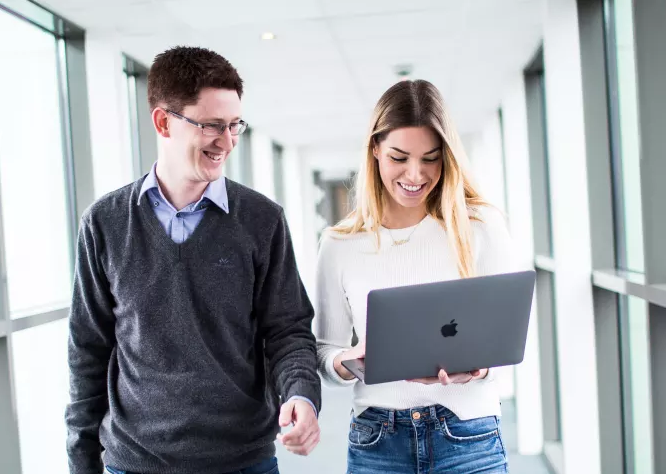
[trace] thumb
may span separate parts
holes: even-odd
[[[295,401],[290,401],[282,405],[280,412],[279,421],[279,425],[282,427],[287,427],[292,421],[293,417],[293,413],[295,406]]]

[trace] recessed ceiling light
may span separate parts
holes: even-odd
[[[410,80],[413,69],[413,66],[410,64],[402,64],[394,66],[394,73],[398,76],[399,80],[403,81]]]
[[[262,34],[261,38],[264,40],[272,40],[276,39],[276,37],[274,33],[270,32],[266,32]]]

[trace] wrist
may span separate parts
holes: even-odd
[[[345,380],[351,380],[356,377],[344,367],[341,363],[343,359],[341,358],[346,352],[342,352],[336,356],[333,361],[333,367],[338,376]]]

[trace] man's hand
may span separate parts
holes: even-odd
[[[437,377],[432,377],[409,380],[411,382],[426,384],[435,384],[439,383],[443,385],[458,384],[464,384],[476,379],[484,379],[488,374],[488,369],[479,369],[469,372],[451,374],[447,374],[445,370],[441,369],[439,372]]]
[[[311,405],[302,400],[292,400],[282,405],[279,419],[279,423],[282,428],[287,427],[290,423],[294,422],[294,427],[289,433],[277,435],[277,439],[285,446],[287,450],[295,454],[306,456],[312,452],[320,440],[320,430],[315,413]]]

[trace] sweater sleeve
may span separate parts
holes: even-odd
[[[281,211],[269,245],[269,254],[262,263],[257,278],[255,306],[258,315],[259,329],[265,342],[265,350],[271,376],[275,382],[278,393],[284,403],[295,396],[306,398],[314,404],[317,412],[321,411],[321,383],[316,371],[316,348],[315,339],[311,329],[313,310],[298,272],[292,243],[287,223],[283,212]]]
[[[72,301],[69,320],[68,358],[70,373],[70,402],[66,409],[65,419],[67,430],[67,450],[71,474],[100,474],[103,470],[99,429],[108,408],[107,375],[109,362],[115,345],[115,317],[113,313],[113,298],[110,292],[109,284],[99,264],[100,245],[96,245],[94,232],[88,215],[82,218],[79,232]]]
[[[334,360],[337,355],[351,348],[353,329],[353,321],[351,309],[345,294],[342,282],[341,259],[340,249],[342,242],[325,233],[320,246],[316,270],[316,289],[317,293],[316,314],[314,322],[314,330],[317,341],[317,352],[318,370],[324,380],[334,385],[346,386],[355,384],[357,379],[347,380],[341,378],[334,368]]]

